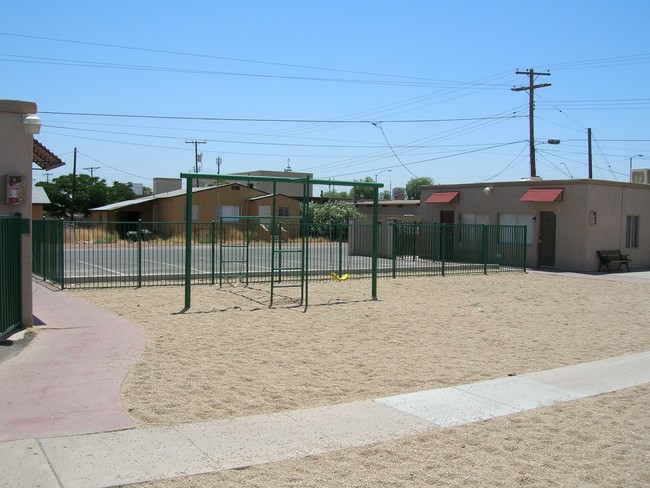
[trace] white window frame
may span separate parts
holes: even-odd
[[[528,246],[532,246],[534,241],[534,237],[536,216],[532,214],[517,214],[503,213],[498,215],[498,224],[503,226],[510,225],[526,225],[526,243]],[[511,244],[506,233],[500,232],[499,239],[499,243]]]

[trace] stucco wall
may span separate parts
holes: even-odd
[[[539,232],[540,212],[553,212],[556,217],[555,269],[567,271],[596,271],[599,266],[596,250],[619,249],[633,258],[633,268],[650,268],[650,186],[595,180],[559,180],[555,181],[524,181],[487,184],[439,185],[423,187],[421,197],[421,213],[423,221],[440,222],[440,211],[454,211],[455,223],[460,223],[460,213],[479,213],[487,215],[489,224],[499,224],[499,214],[509,213],[534,215],[532,241],[528,247],[527,266],[536,268],[539,263]],[[543,203],[520,202],[520,198],[529,190],[535,188],[564,188],[562,201]],[[639,249],[626,249],[626,219],[627,215],[638,215],[640,219],[639,228]],[[433,192],[460,191],[458,203],[430,204],[423,203]],[[596,216],[596,222],[592,224],[594,212]],[[492,191],[484,191],[488,186]]]
[[[402,222],[415,222],[421,220],[420,211],[420,202],[417,200],[391,201],[379,200],[378,216],[380,223],[388,223],[396,220]],[[373,212],[373,207],[372,203],[364,202],[356,203],[357,210],[364,215],[366,220],[372,220]]]
[[[32,181],[33,136],[25,133],[22,117],[26,114],[35,114],[37,109],[36,104],[32,102],[0,100],[0,214],[5,215],[21,214],[23,219],[27,219],[30,232],[21,237],[22,303],[22,322],[25,327],[33,324],[32,309],[31,257]],[[6,175],[20,175],[22,179],[22,203],[18,205],[7,205]]]

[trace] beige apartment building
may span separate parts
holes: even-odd
[[[527,180],[508,182],[449,185],[433,185],[422,187],[420,213],[422,222],[472,224],[527,225],[527,266],[531,268],[546,268],[561,271],[596,272],[599,268],[598,250],[618,250],[632,258],[631,269],[650,269],[650,185],[586,179],[576,180]]]

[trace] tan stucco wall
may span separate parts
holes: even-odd
[[[31,215],[32,220],[41,220],[43,217],[44,213],[44,209],[42,204],[36,204],[32,206],[32,217]]]
[[[300,203],[299,201],[284,195],[277,195],[276,200],[276,210],[275,215],[279,216],[280,207],[284,207],[289,209],[289,217],[298,217],[300,214]],[[260,215],[260,206],[266,206],[273,207],[272,196],[267,197],[254,200],[249,203],[249,215]]]
[[[378,215],[380,223],[388,223],[393,221],[408,222],[421,221],[420,210],[420,202],[411,200],[405,201],[385,201],[379,200]],[[366,220],[372,220],[373,216],[373,205],[365,202],[356,203],[357,210],[364,215]]]
[[[0,215],[12,215],[18,212],[29,222],[30,232],[22,236],[21,243],[21,252],[22,288],[21,292],[22,306],[22,322],[24,326],[31,326],[33,322],[32,312],[31,253],[32,184],[33,136],[25,133],[22,117],[26,114],[35,114],[37,109],[36,104],[32,102],[0,100]],[[7,206],[6,183],[6,175],[21,175],[23,179],[23,200],[20,206]]]
[[[237,185],[230,185],[220,187],[210,187],[207,189],[194,191],[192,195],[192,203],[193,207],[198,207],[199,211],[197,222],[210,222],[217,219],[217,206],[238,206],[242,215],[249,215],[249,206],[248,199],[264,194],[257,190]],[[155,202],[158,204],[158,216],[157,220],[161,222],[185,222],[185,204],[186,196],[184,194],[175,197],[160,199]]]
[[[483,213],[488,215],[490,224],[498,224],[500,213],[532,214],[536,217],[533,230],[533,241],[528,248],[527,263],[529,267],[537,267],[539,256],[538,241],[540,212],[553,212],[556,216],[555,269],[567,271],[597,271],[599,264],[596,250],[619,249],[633,258],[633,268],[650,268],[650,186],[595,180],[559,180],[555,181],[522,181],[485,184],[441,185],[429,186],[422,189],[421,198],[423,203],[433,192],[450,191],[460,191],[459,203],[439,204],[422,203],[421,214],[423,221],[439,222],[441,210],[454,211],[455,223],[459,223],[461,213]],[[519,202],[520,197],[530,188],[564,188],[562,202],[542,203]],[[626,219],[627,215],[638,215],[640,219],[639,249],[625,249]],[[590,223],[591,211],[596,213],[596,224]],[[485,187],[491,187],[493,191],[485,192]]]

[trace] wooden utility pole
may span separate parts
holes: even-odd
[[[100,169],[100,167],[87,167],[83,169],[90,172],[91,176],[91,178],[94,177],[94,170]]]
[[[70,220],[74,222],[74,208],[75,204],[76,182],[76,175],[77,153],[77,149],[75,146],[73,156],[73,167],[72,184],[71,197]]]
[[[186,141],[186,143],[195,145],[194,146],[195,152],[195,165],[194,172],[198,174],[199,172],[199,161],[198,148],[198,144],[206,144],[206,141],[200,141],[194,140],[192,141]],[[193,185],[197,186],[199,185],[199,181],[200,180],[196,179],[192,181]]]
[[[531,177],[536,177],[535,147],[534,142],[534,89],[551,86],[551,83],[534,84],[534,77],[539,75],[550,76],[550,72],[535,72],[532,68],[525,71],[516,71],[516,74],[523,74],[529,76],[529,85],[527,86],[516,87],[511,89],[513,91],[529,91],[529,128],[530,150],[530,167]]]
[[[195,149],[195,173],[199,173],[198,162],[199,162],[198,153],[198,144],[206,144],[206,141],[199,141],[193,140],[195,141],[186,141],[186,143],[191,144],[193,144]]]

